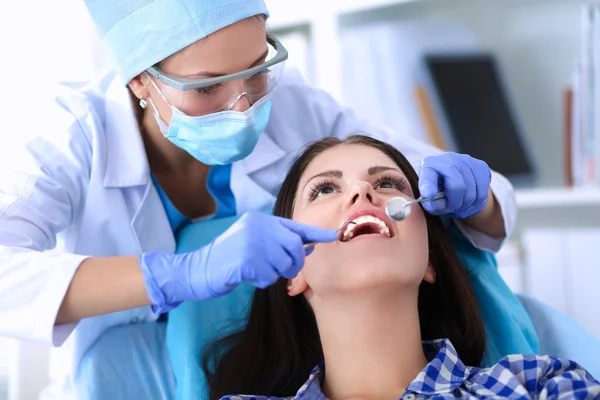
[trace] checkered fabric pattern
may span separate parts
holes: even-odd
[[[487,368],[468,367],[463,364],[451,342],[445,338],[432,341],[423,342],[424,353],[429,362],[407,388],[401,400],[433,399],[530,399],[600,399],[600,383],[578,364],[572,361],[545,356],[529,355],[512,355],[504,357],[494,366]],[[298,391],[295,397],[283,399],[290,400],[322,400],[326,398],[321,389],[324,377],[324,365],[321,364],[314,368],[307,381]],[[275,397],[237,395],[223,397],[222,400],[264,400],[269,399],[278,400],[283,398]]]

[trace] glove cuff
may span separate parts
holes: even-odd
[[[152,312],[156,315],[158,315],[176,307],[178,304],[172,306],[166,303],[165,297],[156,280],[150,267],[155,259],[158,259],[162,253],[154,252],[149,253],[144,253],[139,256],[138,262],[143,274],[144,282],[148,296],[152,304],[151,306]]]

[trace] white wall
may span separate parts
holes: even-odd
[[[0,48],[2,52],[0,59],[0,75],[3,79],[0,94],[3,105],[0,109],[0,114],[3,126],[0,130],[0,147],[6,141],[10,143],[17,139],[24,139],[29,132],[23,128],[23,122],[30,118],[43,118],[45,110],[43,104],[53,93],[53,85],[62,80],[86,80],[93,76],[99,66],[106,65],[101,62],[103,54],[98,55],[99,40],[94,30],[82,0],[35,0],[26,2],[11,2],[9,12],[0,12]]]
[[[417,2],[388,7],[371,13],[344,17],[345,26],[383,20],[430,20],[449,19],[461,22],[474,32],[482,46],[498,55],[502,71],[525,130],[533,147],[533,155],[539,164],[541,185],[559,185],[563,183],[562,145],[562,91],[570,82],[573,68],[580,55],[581,32],[580,26],[581,6],[587,2],[582,0],[422,0]]]
[[[6,400],[8,396],[8,383],[9,377],[10,355],[9,339],[7,339],[0,337],[0,400]]]
[[[26,125],[31,118],[44,118],[44,100],[53,94],[47,89],[60,79],[81,80],[90,77],[95,70],[94,50],[97,42],[82,0],[58,0],[52,1],[36,0],[27,2],[13,2],[0,13],[0,75],[2,79],[0,118],[2,125],[0,132],[0,157],[10,157],[9,144],[17,143],[25,139],[28,133]],[[48,347],[0,338],[0,400],[25,400],[38,398],[39,392],[48,382]]]

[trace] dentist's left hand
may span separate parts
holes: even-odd
[[[419,171],[419,187],[420,195],[425,198],[432,197],[440,191],[444,192],[445,198],[422,203],[423,208],[432,215],[447,215],[456,219],[464,219],[475,215],[482,211],[487,204],[491,181],[491,171],[488,165],[483,161],[464,154],[450,152],[424,158]]]
[[[178,254],[159,252],[142,254],[139,258],[139,263],[144,275],[145,284],[155,313],[167,311],[177,306],[184,300],[204,300],[226,295],[242,282],[246,282],[258,288],[265,288],[276,282],[280,277],[289,278],[295,277],[304,265],[305,253],[303,245],[307,241],[328,242],[335,241],[338,236],[336,231],[307,225],[290,220],[256,212],[251,212],[244,215],[226,231],[215,239],[208,245],[193,252]]]

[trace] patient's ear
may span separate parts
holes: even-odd
[[[301,271],[295,278],[287,280],[287,291],[289,296],[296,296],[303,293],[307,289],[308,285],[303,277]]]
[[[431,284],[434,284],[436,280],[436,271],[432,264],[430,263],[429,263],[426,270],[424,275],[423,280]]]

